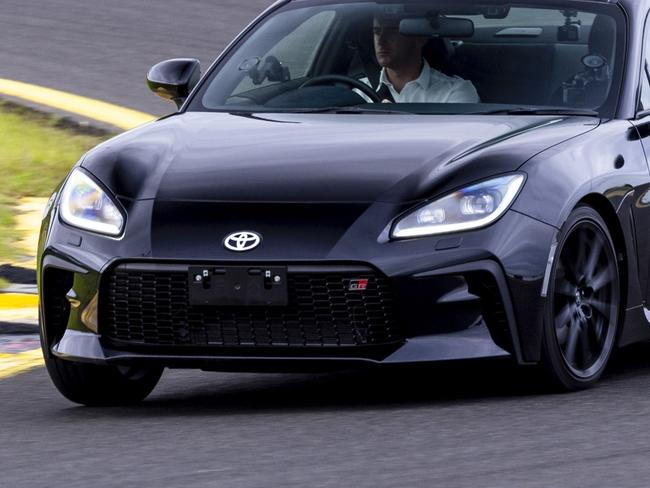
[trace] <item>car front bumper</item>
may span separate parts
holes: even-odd
[[[154,363],[170,367],[187,367],[217,370],[265,371],[347,367],[351,365],[399,364],[464,359],[511,356],[520,364],[538,362],[541,339],[541,320],[544,300],[542,289],[549,253],[557,229],[511,210],[491,227],[455,236],[434,237],[392,242],[386,241],[352,250],[346,246],[322,259],[293,261],[276,259],[263,261],[289,266],[315,266],[320,267],[363,266],[389,281],[395,293],[396,308],[394,322],[400,333],[379,343],[361,342],[353,345],[332,343],[304,346],[294,343],[204,343],[198,344],[150,343],[146,340],[118,341],[106,334],[102,292],[107,276],[122,263],[181,266],[237,264],[241,261],[218,259],[189,259],[185,256],[155,255],[147,245],[148,235],[133,235],[130,242],[104,238],[67,227],[51,215],[43,226],[39,264],[39,284],[41,296],[41,327],[48,353],[67,360],[105,364]],[[247,261],[246,265],[259,265],[260,261]],[[171,331],[184,325],[172,324]]]

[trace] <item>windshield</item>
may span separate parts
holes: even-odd
[[[625,26],[623,15],[615,5],[595,2],[523,2],[512,4],[463,1],[436,1],[399,3],[307,1],[289,3],[270,15],[240,41],[208,76],[189,106],[189,110],[223,110],[233,112],[354,112],[469,113],[570,113],[613,117],[622,70]]]

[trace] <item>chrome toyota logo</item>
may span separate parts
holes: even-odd
[[[262,239],[260,235],[254,232],[246,231],[242,231],[229,234],[224,241],[224,246],[231,251],[240,252],[250,251],[260,245]]]

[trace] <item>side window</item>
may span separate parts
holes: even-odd
[[[331,11],[326,11],[313,16],[284,38],[269,51],[266,56],[273,55],[282,61],[285,66],[289,67],[293,79],[305,76],[311,67],[322,41],[323,41],[334,17],[335,13]]]
[[[474,23],[476,28],[493,27],[519,27],[542,26],[550,26],[554,27],[564,24],[565,18],[561,10],[553,10],[548,8],[538,9],[519,7],[512,7],[506,19],[487,19],[482,15],[474,15],[468,16]],[[585,12],[579,12],[575,19],[584,26],[593,24],[596,14]]]
[[[259,56],[262,60],[272,55],[279,60],[284,66],[288,68],[291,79],[304,77],[310,70],[321,45],[335,17],[335,11],[323,11],[309,18],[280,40],[264,54]],[[240,93],[255,88],[266,86],[273,83],[267,80],[259,85],[254,85],[250,78],[245,77],[233,93]]]

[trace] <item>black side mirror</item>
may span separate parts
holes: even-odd
[[[172,59],[161,62],[153,66],[149,71],[146,78],[149,89],[162,98],[172,101],[180,108],[200,79],[201,73],[200,61],[189,58],[183,58],[181,59]]]

